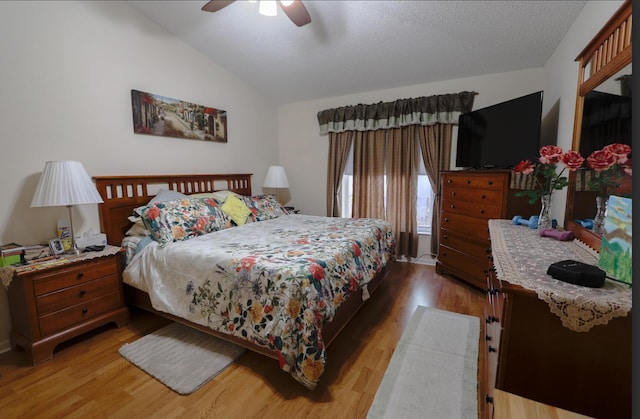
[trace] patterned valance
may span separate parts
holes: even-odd
[[[320,135],[326,135],[330,132],[361,131],[396,128],[411,125],[432,125],[438,123],[457,124],[459,114],[471,111],[476,92],[466,92],[396,100],[392,102],[381,102],[374,104],[361,104],[323,110],[318,112],[317,116],[320,128]]]

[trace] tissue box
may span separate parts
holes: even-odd
[[[104,246],[107,244],[106,235],[102,233],[97,234],[93,234],[93,235],[77,237],[75,240],[76,244],[79,249],[84,249],[89,246]]]

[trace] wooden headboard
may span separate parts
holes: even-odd
[[[155,175],[133,176],[97,176],[93,178],[104,203],[99,204],[99,211],[101,231],[106,234],[108,243],[119,247],[131,223],[127,218],[133,214],[133,209],[147,204],[160,189],[170,189],[186,194],[190,194],[228,190],[243,195],[251,195],[251,174],[198,174],[194,175]]]

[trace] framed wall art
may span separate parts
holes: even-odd
[[[151,93],[134,90],[131,91],[134,133],[177,138],[227,143],[227,112],[216,108],[196,104]]]

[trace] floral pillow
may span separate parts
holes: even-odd
[[[157,202],[137,209],[146,227],[150,232],[151,237],[163,246],[174,241],[181,241],[226,228],[231,226],[229,219],[224,214],[214,199],[210,198],[183,198],[164,202]]]
[[[274,195],[257,195],[255,196],[244,196],[241,198],[251,211],[251,213],[247,221],[261,221],[276,218],[288,214],[288,212],[283,208],[281,206]]]

